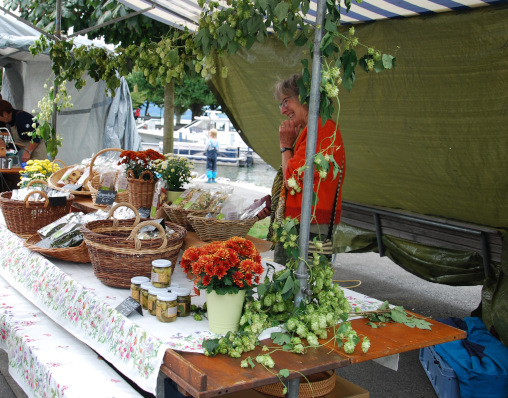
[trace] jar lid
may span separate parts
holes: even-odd
[[[151,280],[148,277],[142,276],[131,277],[131,283],[136,284],[141,284],[145,282],[149,282]]]
[[[179,296],[186,296],[190,295],[191,292],[190,289],[186,288],[173,288],[175,289],[171,289],[171,292],[176,294]]]
[[[150,289],[150,288],[154,287],[152,283],[152,282],[148,281],[150,282],[147,282],[141,283],[141,289],[146,290]]]
[[[160,293],[168,292],[168,289],[166,288],[162,288],[152,287],[148,289],[148,293],[152,295],[156,295]]]
[[[175,282],[172,281],[170,286],[169,287],[170,291],[171,290],[175,288],[179,288],[180,287],[179,283]]]
[[[172,293],[167,292],[165,293],[161,293],[157,294],[157,299],[163,301],[174,301],[177,299],[177,295]]]
[[[157,259],[152,261],[152,266],[154,266],[160,268],[170,267],[172,264],[172,262],[168,260],[164,259]]]

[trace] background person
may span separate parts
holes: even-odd
[[[46,147],[43,141],[37,137],[31,137],[28,133],[32,132],[36,129],[33,126],[34,122],[31,114],[22,110],[13,109],[12,105],[8,101],[0,100],[0,121],[3,122],[10,131],[14,141],[16,144],[20,143],[24,146],[19,151],[18,155],[22,163],[32,159],[47,159]]]
[[[307,128],[309,113],[308,105],[300,103],[298,81],[302,75],[295,74],[287,79],[276,82],[274,89],[274,96],[279,103],[280,113],[288,118],[279,125],[279,136],[281,155],[281,167],[276,175],[272,189],[270,214],[271,218],[269,238],[272,234],[272,226],[274,222],[279,222],[288,217],[300,219],[302,202],[303,177],[298,175],[298,169],[305,165],[307,137]],[[316,152],[322,152],[333,157],[342,170],[334,179],[332,167],[325,178],[319,182],[319,174],[314,170],[314,192],[317,191],[318,199],[315,210],[313,207],[310,229],[310,242],[317,235],[319,240],[324,241],[333,235],[333,230],[340,223],[342,192],[342,186],[345,175],[345,152],[342,138],[339,129],[332,120],[327,120],[323,127],[320,117],[318,123]],[[286,264],[288,260],[287,254],[281,243],[277,242],[274,248],[274,261],[280,264]],[[288,184],[291,179],[291,185],[294,180],[302,189],[299,193]],[[266,211],[257,216],[267,215]],[[329,148],[333,143],[333,153]]]
[[[214,183],[217,175],[217,160],[219,147],[219,143],[217,139],[217,130],[212,128],[209,132],[209,138],[205,146],[205,151],[207,160],[206,163],[206,172],[208,179],[207,183]]]

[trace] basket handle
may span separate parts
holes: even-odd
[[[89,177],[91,180],[93,173],[93,165],[97,157],[104,153],[108,151],[112,151],[123,152],[123,149],[115,148],[106,148],[101,150],[91,159],[90,166]]]
[[[36,180],[31,180],[27,185],[27,187],[31,187],[30,186],[37,183],[42,184],[46,186],[48,185],[47,181],[39,179],[34,179]]]
[[[47,195],[44,191],[38,190],[34,190],[27,194],[24,200],[25,200],[25,202],[26,208],[30,208],[30,205],[28,199],[31,196],[37,193],[41,194],[45,199],[44,207],[47,207],[49,203],[49,199]],[[35,179],[34,181],[36,181]]]
[[[118,219],[114,218],[114,213],[118,207],[124,206],[129,208],[134,211],[134,212],[136,216],[133,226],[134,226],[138,225],[140,221],[140,217],[139,213],[135,207],[129,203],[124,202],[122,203],[118,203],[113,206],[109,212],[106,219],[113,218],[113,226],[118,226]]]
[[[56,162],[60,162],[63,166],[64,168],[67,167],[65,163],[65,162],[61,161],[63,160],[58,159],[54,159],[51,164],[52,164],[52,173],[54,173],[55,172],[54,167],[56,163]]]
[[[137,234],[142,227],[147,226],[155,226],[159,231],[159,237],[162,233],[162,236],[163,242],[159,249],[164,249],[167,245],[167,241],[166,234],[162,226],[158,223],[148,220],[150,221],[145,221],[140,223],[133,229],[131,233],[127,239],[128,240],[134,239],[135,245],[135,249],[140,251],[141,247],[141,243],[138,238]]]

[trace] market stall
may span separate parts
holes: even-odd
[[[6,286],[13,288],[32,303],[33,311],[48,317],[54,324],[45,329],[34,328],[38,330],[34,336],[31,328],[26,329],[29,344],[26,350],[36,355],[36,360],[17,362],[13,358],[11,364],[19,363],[18,367],[11,366],[11,373],[24,389],[52,389],[71,397],[72,386],[68,384],[71,378],[64,384],[54,371],[54,363],[61,363],[60,354],[46,359],[37,356],[40,334],[49,330],[57,342],[59,338],[53,331],[59,325],[66,332],[59,345],[71,347],[90,347],[143,389],[155,392],[159,369],[194,397],[217,396],[225,393],[246,390],[277,382],[279,378],[261,368],[243,369],[239,366],[240,360],[224,356],[210,358],[202,355],[202,339],[211,336],[206,318],[198,323],[192,317],[180,318],[174,323],[164,324],[159,322],[144,309],[143,315],[135,312],[126,317],[114,309],[131,295],[129,290],[109,287],[100,282],[94,275],[91,265],[48,259],[23,247],[23,240],[1,225],[0,240],[5,254],[0,265],[0,274]],[[290,368],[307,375],[397,353],[465,337],[463,332],[432,321],[432,331],[410,329],[402,325],[391,325],[379,332],[365,325],[366,320],[354,320],[355,326],[371,337],[373,344],[368,354],[346,355],[342,352],[332,352],[334,347],[323,347],[310,351],[304,356],[283,352],[276,355],[277,366]],[[353,306],[368,310],[377,308],[381,302],[346,289],[346,296]],[[13,339],[9,324],[3,322],[2,326],[5,336],[3,348],[13,356],[18,348],[19,340]],[[177,267],[171,283],[191,287],[192,283]],[[92,365],[98,359],[93,355],[88,358],[79,357],[84,366]],[[188,246],[203,244],[193,233],[187,243]],[[15,317],[20,314],[18,303],[6,305],[14,308]],[[202,304],[204,296],[193,296],[193,303]],[[288,378],[298,377],[296,372]],[[122,380],[111,376],[110,380]],[[61,365],[62,370],[68,365]]]

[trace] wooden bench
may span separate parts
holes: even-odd
[[[341,222],[376,233],[380,256],[384,256],[384,250],[382,240],[383,234],[434,247],[466,251],[473,251],[482,255],[485,275],[489,275],[489,261],[501,262],[502,244],[502,237],[501,232],[493,228],[446,219],[413,213],[405,211],[376,206],[369,206],[352,202],[342,201],[342,209]]]

